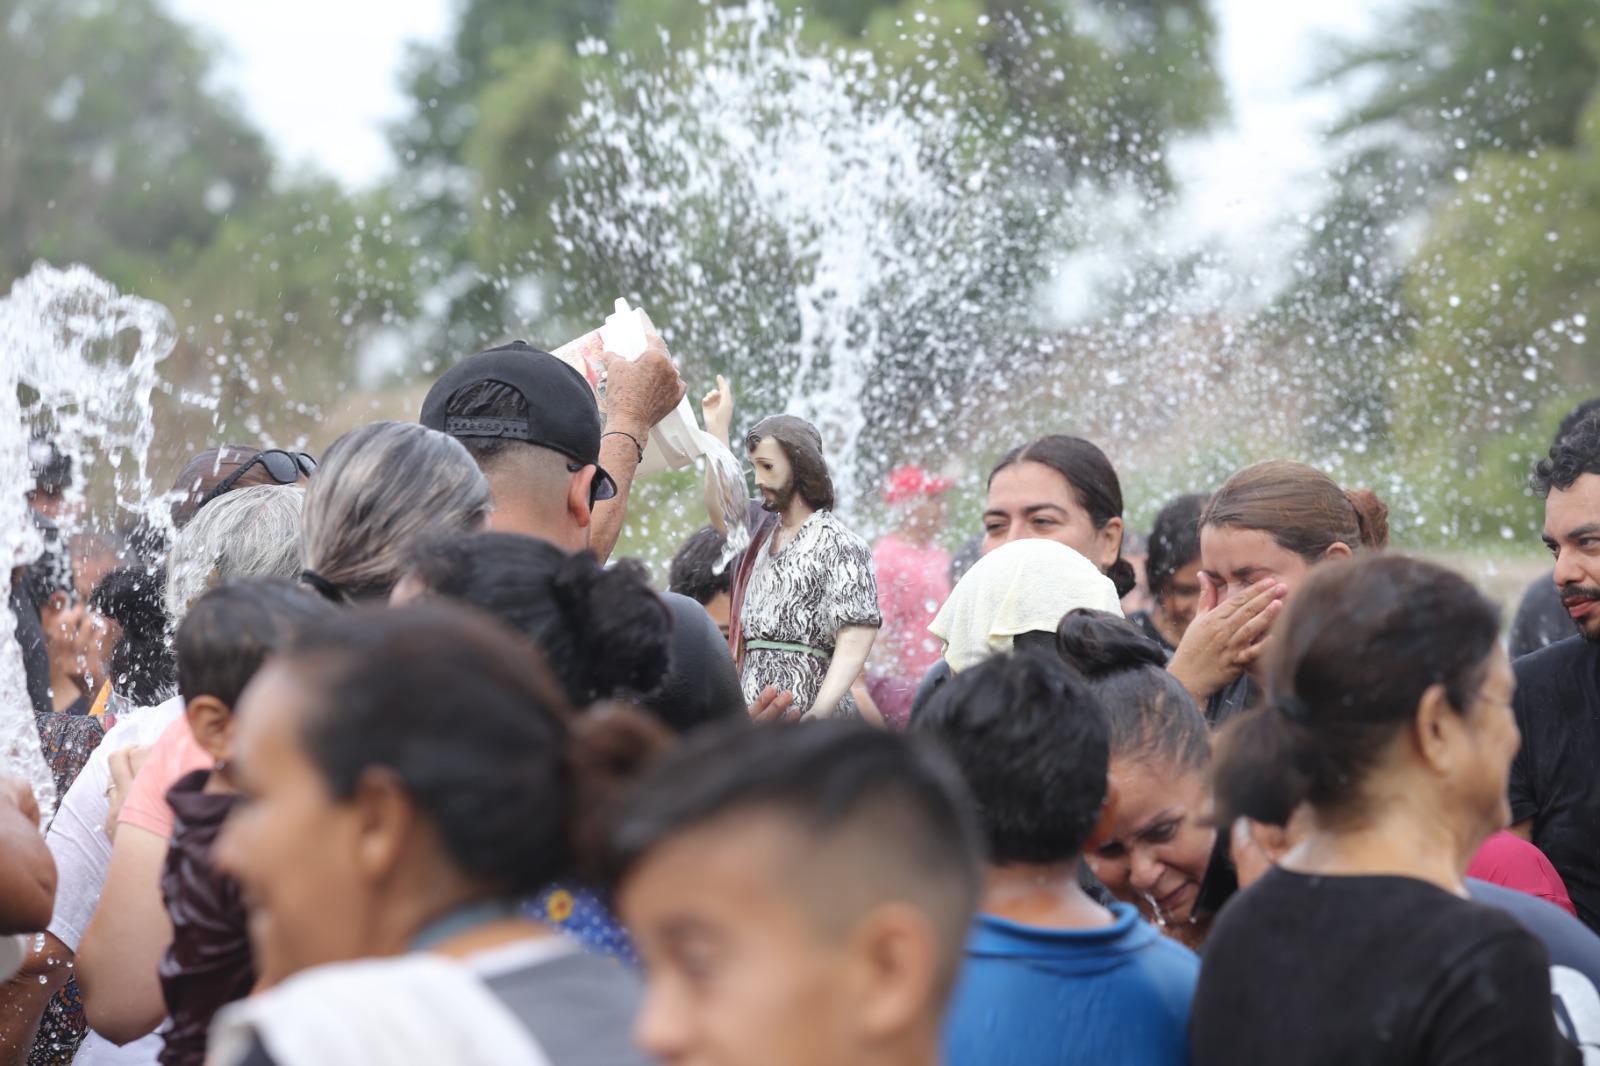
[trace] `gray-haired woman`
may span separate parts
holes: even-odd
[[[468,452],[456,439],[417,424],[387,421],[370,424],[348,432],[331,445],[307,490],[300,535],[305,581],[331,600],[346,602],[386,598],[403,573],[408,552],[420,542],[433,537],[480,529],[491,507],[490,487]]]

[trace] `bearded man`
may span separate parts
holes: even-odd
[[[733,560],[729,637],[746,701],[754,705],[768,688],[790,693],[802,720],[862,714],[849,689],[860,675],[881,622],[870,547],[833,515],[834,493],[819,433],[808,421],[789,415],[774,415],[757,423],[744,437],[744,448],[753,466],[759,498],[749,503],[750,544]],[[720,375],[717,388],[701,402],[707,430],[728,446],[733,413],[732,393]],[[721,483],[708,466],[706,501],[713,527],[727,533]]]
[[[1585,417],[1561,437],[1534,470],[1533,487],[1545,500],[1544,540],[1554,559],[1553,581],[1578,633],[1516,660],[1513,708],[1523,741],[1511,769],[1509,788],[1514,833],[1532,841],[1556,868],[1580,917],[1592,929],[1600,932],[1600,791],[1595,784],[1595,771],[1600,762],[1600,412]]]

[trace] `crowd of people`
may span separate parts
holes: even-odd
[[[1555,569],[1528,590],[1507,642],[1498,608],[1456,572],[1390,551],[1385,503],[1295,461],[1266,461],[1165,504],[1144,538],[1128,529],[1114,459],[1093,442],[1063,434],[1017,444],[988,473],[980,530],[949,526],[950,478],[913,464],[892,469],[881,486],[893,530],[869,546],[839,521],[819,434],[797,417],[770,415],[735,440],[726,381],[703,401],[708,429],[752,463],[756,500],[706,500],[711,521],[674,556],[664,591],[639,562],[611,559],[651,431],[687,390],[657,337],[638,360],[606,359],[603,410],[588,380],[555,357],[519,342],[463,358],[432,386],[417,422],[373,422],[342,435],[321,455],[228,443],[193,456],[172,483],[169,530],[89,531],[68,512],[72,464],[40,438],[30,504],[47,550],[11,574],[10,595],[35,723],[60,799],[46,823],[27,781],[0,779],[0,1064],[616,1066],[646,1062],[804,1066],[975,1064],[1537,1064],[1600,1058],[1600,400],[1576,409],[1531,473]]]

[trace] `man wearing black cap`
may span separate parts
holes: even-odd
[[[489,482],[494,500],[489,528],[539,537],[571,551],[588,547],[603,562],[611,553],[624,521],[627,497],[649,430],[677,405],[687,391],[660,337],[651,334],[645,351],[633,361],[605,353],[607,414],[603,423],[589,383],[562,360],[519,341],[463,359],[437,380],[423,403],[421,423],[457,438],[475,458]]]

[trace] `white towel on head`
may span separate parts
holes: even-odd
[[[278,1066],[479,1066],[550,1066],[549,1060],[527,1029],[480,977],[461,964],[434,954],[416,953],[405,956],[326,965],[298,974],[271,990],[225,1007],[212,1025],[207,1066],[233,1066],[242,1061],[257,1038]]]
[[[945,643],[944,659],[955,673],[967,669],[993,654],[1011,650],[1014,636],[1033,631],[1054,632],[1061,618],[1072,609],[1087,608],[1123,616],[1113,582],[1080,553],[1056,541],[1033,538],[1006,543],[980,558],[959,581],[928,629]]]

